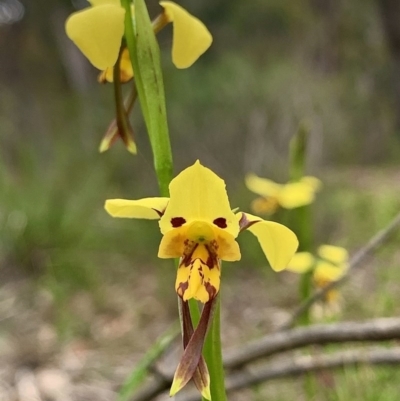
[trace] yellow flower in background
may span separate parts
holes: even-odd
[[[232,211],[226,191],[224,181],[209,169],[203,166],[198,162],[186,169],[170,182],[170,198],[147,198],[139,200],[112,199],[106,201],[105,208],[112,217],[151,219],[159,219],[160,230],[163,235],[159,248],[158,257],[163,258],[180,258],[175,288],[178,295],[185,301],[193,298],[205,303],[216,297],[220,287],[220,261],[240,261],[241,255],[236,238],[241,231],[247,229],[256,236],[272,268],[276,271],[284,270],[299,245],[295,234],[285,226],[245,213]]]
[[[300,252],[296,253],[288,264],[286,270],[301,274],[311,271],[313,271],[313,282],[317,288],[323,288],[332,282],[340,279],[348,270],[348,254],[347,250],[341,247],[326,245],[321,245],[317,251],[317,257],[308,252]],[[333,304],[339,299],[339,294],[337,290],[333,289],[327,293],[325,300],[328,304]]]
[[[315,177],[309,176],[302,177],[300,181],[290,182],[286,184],[278,184],[271,180],[259,177],[254,174],[248,174],[244,180],[248,189],[261,197],[256,199],[252,203],[251,207],[254,212],[260,214],[272,214],[280,207],[287,209],[292,209],[311,204],[315,198],[315,193],[321,188],[321,181]]]
[[[118,0],[89,0],[91,7],[74,13],[66,20],[66,31],[68,36],[96,68],[105,71],[99,76],[100,81],[112,81],[112,69],[117,61],[124,32],[125,11]],[[208,48],[212,42],[212,36],[202,22],[175,3],[168,1],[163,1],[159,3],[164,9],[163,17],[166,24],[171,22],[173,26],[172,60],[177,68],[189,68]],[[125,66],[124,60],[130,60],[127,51],[122,56],[121,70],[123,74],[121,81],[125,82],[134,76],[130,66]]]

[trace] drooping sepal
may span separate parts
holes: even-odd
[[[175,373],[170,392],[171,397],[179,391],[192,379],[199,390],[206,399],[211,399],[210,392],[210,383],[208,370],[205,362],[202,356],[202,351],[207,331],[212,320],[213,312],[215,304],[215,298],[205,304],[197,328],[193,332],[193,326],[189,310],[188,302],[180,300],[183,332],[183,341],[185,349]]]
[[[119,138],[121,138],[129,152],[136,154],[136,145],[133,138],[131,132],[120,132],[116,118],[110,124],[100,144],[99,149],[100,153],[104,152],[110,148],[115,142]],[[132,109],[137,98],[137,92],[136,87],[134,84],[127,98],[122,106],[123,110],[121,112],[125,113],[127,119]]]

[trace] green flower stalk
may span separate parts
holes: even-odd
[[[298,130],[291,140],[289,146],[289,158],[290,156],[289,167],[290,179],[294,182],[298,182],[302,180],[305,173],[306,166],[307,146],[309,131],[308,125],[304,122],[301,122]],[[300,243],[299,248],[302,251],[311,251],[313,245],[311,207],[307,204],[293,212],[295,222],[296,232],[299,238]],[[307,299],[311,295],[312,289],[312,273],[308,271],[301,275],[299,286],[300,299],[303,300]],[[303,324],[309,324],[310,320],[308,312],[303,318]],[[320,184],[319,182],[318,189]]]

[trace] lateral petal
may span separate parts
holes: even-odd
[[[348,252],[345,248],[329,245],[322,245],[317,249],[317,254],[323,259],[337,265],[343,264],[347,262],[348,258]]]
[[[138,200],[114,199],[105,200],[105,209],[112,217],[146,219],[159,219],[167,206],[169,199],[170,198],[157,197],[153,198],[146,198]]]
[[[230,234],[219,228],[214,228],[215,236],[216,240],[216,247],[215,252],[218,258],[224,261],[237,261],[241,259],[241,254],[239,246],[234,237]]]
[[[248,174],[245,178],[245,183],[248,189],[253,192],[261,196],[266,197],[276,197],[279,193],[283,186],[273,181],[268,179],[262,178],[254,174]]]
[[[304,183],[308,185],[316,191],[320,190],[322,186],[322,181],[317,178],[313,176],[305,176],[300,179],[300,182]]]
[[[178,68],[188,68],[209,48],[212,42],[212,36],[208,30],[202,22],[177,4],[169,1],[162,1],[159,3],[164,9],[168,20],[173,23],[173,34],[172,57],[174,65]]]
[[[257,237],[262,249],[268,260],[273,270],[278,271],[283,270],[288,264],[297,250],[298,242],[296,235],[288,228],[278,223],[270,221],[266,221],[256,216],[246,213],[240,213],[238,214],[248,222],[244,227]]]
[[[170,231],[163,235],[162,239],[159,246],[158,257],[163,259],[183,257],[182,256],[184,253],[185,245],[184,243],[186,239],[186,227],[181,227]]]
[[[284,185],[278,196],[278,202],[282,207],[287,209],[291,209],[311,204],[315,198],[315,189],[307,183],[299,181],[300,182],[295,182]]]
[[[124,21],[125,11],[122,7],[111,4],[106,4],[88,8],[72,14],[66,21],[66,32],[69,37],[96,68],[104,71],[107,67],[111,67],[116,63],[124,31]]]
[[[342,277],[346,271],[346,265],[343,264],[339,265],[334,265],[330,263],[322,260],[318,262],[316,267],[314,271],[313,277],[316,283],[319,283],[319,286],[322,287],[331,282],[336,281]]]
[[[315,262],[315,258],[314,257],[311,253],[307,252],[297,252],[292,258],[288,264],[286,268],[286,270],[288,270],[292,272],[302,274],[310,270]]]

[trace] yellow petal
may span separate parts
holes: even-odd
[[[224,261],[237,261],[241,259],[241,255],[239,246],[234,237],[230,234],[222,229],[214,227],[215,238],[216,244],[216,253],[218,258]]]
[[[104,71],[107,67],[111,67],[116,63],[124,30],[124,18],[125,12],[122,7],[108,4],[88,8],[72,14],[66,21],[66,31],[68,36],[96,68]]]
[[[345,249],[341,247],[334,246],[328,245],[322,245],[318,248],[317,252],[320,257],[325,260],[337,265],[346,264],[348,259],[348,251]]]
[[[125,83],[132,79],[134,74],[133,75],[133,70],[128,49],[124,48],[121,55],[120,64],[120,79],[121,83]],[[99,83],[113,82],[114,67],[109,67],[100,73],[98,79]]]
[[[170,191],[170,201],[160,221],[160,230],[164,234],[178,225],[173,222],[180,220],[185,223],[200,222],[206,222],[216,227],[219,227],[230,234],[235,238],[238,234],[239,230],[239,226],[234,214],[231,209],[225,187],[225,182],[209,169],[203,166],[197,161],[194,165],[184,170],[172,180],[169,187]]]
[[[346,264],[338,265],[334,265],[330,263],[321,260],[317,264],[316,268],[315,268],[313,276],[316,283],[319,287],[323,287],[332,281],[336,281],[342,277],[346,270]]]
[[[182,257],[184,253],[185,245],[184,243],[187,237],[186,233],[188,229],[185,227],[176,228],[171,230],[164,235],[159,246],[158,257],[164,259],[171,258],[175,258]]]
[[[177,68],[188,68],[209,48],[212,42],[212,37],[210,33],[203,23],[174,2],[166,1],[161,1],[160,5],[164,8],[167,19],[173,23],[173,35],[172,58],[173,62]]]
[[[276,197],[279,193],[282,188],[282,185],[278,184],[271,180],[259,177],[254,174],[248,174],[245,178],[245,182],[248,189],[253,192],[261,196],[266,197]]]
[[[175,286],[177,294],[185,301],[193,298],[203,303],[205,303],[216,296],[220,287],[220,263],[218,260],[210,258],[210,254],[206,246],[202,245],[198,245],[194,251],[189,262],[182,260],[177,272],[177,277]]]
[[[286,270],[297,273],[302,274],[310,270],[312,267],[315,261],[314,257],[311,253],[307,252],[297,252],[290,261],[286,268]]]
[[[167,206],[169,198],[156,197],[154,198],[146,198],[138,200],[112,199],[106,201],[105,206],[106,210],[112,217],[145,219],[159,219],[161,215]]]
[[[258,197],[251,202],[251,206],[250,206],[252,211],[257,214],[266,214],[271,215],[276,212],[276,211],[279,207],[278,199],[274,197]]]
[[[270,221],[266,221],[256,216],[246,213],[238,213],[245,215],[245,217],[250,224],[247,229],[257,237],[262,249],[268,260],[273,270],[279,271],[284,269],[292,258],[296,251],[298,246],[298,241],[296,235],[288,228],[278,223]]]
[[[308,185],[315,191],[316,191],[320,190],[322,186],[322,182],[317,178],[313,176],[305,176],[301,178],[300,181],[301,182]]]
[[[295,182],[284,185],[278,196],[279,203],[282,207],[287,209],[291,209],[303,206],[310,204],[314,201],[315,197],[315,192],[314,188],[307,183],[301,182]]]

